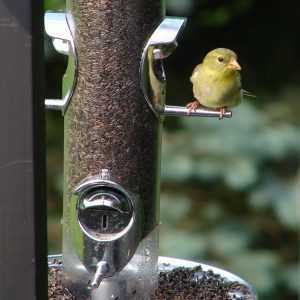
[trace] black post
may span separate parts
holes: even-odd
[[[25,0],[0,0],[0,146],[0,299],[47,299],[47,268],[46,259],[47,255],[46,230],[45,174],[44,143],[44,111],[43,76],[43,1]]]

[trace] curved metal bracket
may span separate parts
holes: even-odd
[[[47,34],[52,38],[52,42],[55,49],[60,53],[69,56],[68,65],[64,76],[63,83],[63,99],[46,99],[45,102],[46,108],[56,110],[62,110],[62,114],[64,114],[70,101],[72,97],[73,93],[77,80],[77,71],[78,63],[76,54],[76,50],[72,33],[71,29],[72,21],[70,16],[63,12],[46,12],[44,19],[45,25],[45,30]]]
[[[152,110],[159,119],[163,120],[165,116],[191,116],[212,117],[216,117],[220,118],[220,112],[218,111],[205,108],[190,112],[186,107],[174,106],[165,105],[166,89],[166,77],[163,66],[162,60],[170,55],[177,46],[177,42],[176,40],[179,34],[186,24],[187,19],[179,17],[165,17],[150,37],[143,51],[140,67],[140,83],[146,100]],[[227,111],[224,115],[224,117],[231,117],[231,112]]]
[[[140,81],[143,92],[147,102],[157,117],[162,119],[165,103],[166,78],[162,62],[162,60],[170,55],[177,46],[176,40],[179,33],[184,27],[186,23],[186,18],[170,17],[165,17],[150,37],[143,51],[140,67]]]

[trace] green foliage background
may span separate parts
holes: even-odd
[[[199,63],[208,51],[217,47],[226,47],[237,51],[241,65],[244,88],[256,94],[258,99],[245,99],[241,106],[233,110],[233,118],[224,120],[197,118],[169,118],[164,124],[162,160],[160,253],[167,256],[188,259],[219,266],[239,275],[251,283],[258,292],[260,299],[296,299],[299,292],[299,249],[300,155],[300,69],[299,6],[296,2],[277,5],[273,2],[249,0],[210,1],[206,0],[167,0],[167,15],[188,16],[188,23],[179,40],[179,47],[165,62],[168,90],[167,103],[177,105],[184,105],[193,98],[189,77],[195,65]],[[59,113],[48,111],[47,116],[48,235],[49,243],[49,253],[61,252],[61,234],[63,143],[63,119]],[[47,38],[45,42],[47,97],[59,97],[61,80],[66,64],[65,58],[55,53]],[[62,0],[45,0],[45,8],[54,10],[65,7]]]

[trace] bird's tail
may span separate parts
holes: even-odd
[[[256,95],[249,92],[245,90],[241,90],[243,91],[243,95],[246,96],[254,98],[258,98],[257,97]]]

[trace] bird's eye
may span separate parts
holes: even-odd
[[[218,57],[218,61],[221,62],[225,61],[224,60],[224,58],[222,57]]]

